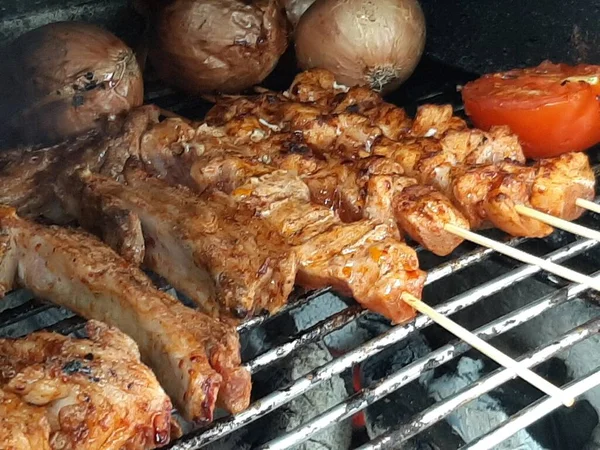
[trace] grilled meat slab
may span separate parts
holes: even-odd
[[[188,308],[170,296],[157,290],[150,281],[137,267],[118,256],[115,252],[94,237],[82,232],[56,227],[46,227],[32,223],[18,217],[12,208],[2,207],[0,211],[0,235],[2,239],[0,250],[0,291],[5,292],[17,285],[30,289],[35,295],[72,310],[85,318],[100,320],[118,328],[133,338],[139,347],[143,359],[153,370],[170,397],[186,418],[198,421],[211,420],[216,403],[235,413],[243,409],[249,404],[250,374],[240,366],[239,342],[235,329],[195,310]]]
[[[143,106],[132,111],[126,116],[117,118],[106,123],[102,130],[93,132],[51,147],[41,148],[17,148],[13,150],[0,152],[0,204],[10,205],[16,208],[21,216],[26,217],[43,216],[56,223],[66,222],[73,218],[67,216],[57,200],[51,187],[58,174],[84,167],[107,176],[118,177],[129,158],[138,154],[141,136],[150,124],[158,121],[158,109],[153,106]]]
[[[38,332],[21,339],[0,339],[0,448],[9,448],[8,441],[28,443],[29,448],[120,450],[124,449],[137,450],[154,448],[167,444],[170,438],[172,404],[149,368],[141,363],[137,345],[123,333],[100,322],[90,321],[85,325],[90,339],[74,339],[54,333]],[[10,429],[12,436],[1,436]],[[19,445],[12,448],[28,448]]]
[[[172,186],[136,168],[130,168],[124,172],[127,184],[122,184],[109,178],[83,170],[62,179],[60,195],[71,214],[93,230],[94,219],[102,218],[106,209],[96,205],[108,205],[113,207],[109,217],[121,217],[137,226],[123,228],[115,227],[114,223],[99,222],[103,229],[100,235],[117,237],[116,249],[124,253],[144,254],[144,264],[168,280],[173,286],[186,295],[212,316],[235,317],[240,319],[264,310],[273,312],[283,305],[292,289],[296,273],[295,255],[274,229],[254,216],[251,210],[238,206],[225,196],[217,193],[206,199],[201,199],[186,188]],[[121,243],[137,243],[130,247]]]

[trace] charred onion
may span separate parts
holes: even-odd
[[[35,29],[16,39],[7,49],[1,74],[0,89],[4,98],[2,118],[10,131],[22,141],[29,143],[53,143],[82,133],[98,126],[105,117],[125,112],[143,103],[143,84],[142,75],[132,50],[118,38],[106,30],[90,24],[74,22],[58,22]]]
[[[287,24],[284,11],[278,0],[174,0],[151,9],[151,35],[149,49],[149,59],[156,71],[163,80],[193,94],[214,92],[235,93],[259,83],[272,71],[287,45]]]

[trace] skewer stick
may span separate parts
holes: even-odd
[[[548,395],[557,399],[566,406],[569,407],[574,404],[574,398],[556,386],[522,365],[512,358],[442,314],[417,298],[409,294],[405,294],[403,298],[408,304],[418,311],[427,316],[432,320],[467,343],[471,346],[509,370],[532,385]]]
[[[536,210],[532,208],[521,205],[516,205],[515,210],[520,214],[535,219],[552,226],[569,232],[574,234],[598,241],[600,241],[600,232],[568,221]]]
[[[600,214],[600,205],[594,202],[580,198],[579,197],[576,201],[576,205],[580,207],[591,211]]]
[[[600,281],[575,271],[552,262],[535,256],[520,250],[457,226],[447,223],[444,227],[447,231],[456,235],[462,238],[491,249],[510,257],[525,263],[538,266],[546,271],[573,282],[579,283],[589,288],[600,291]]]

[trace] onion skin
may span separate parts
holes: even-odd
[[[283,8],[278,0],[257,0],[253,1],[231,0],[173,0],[165,2],[153,13],[149,55],[149,59],[159,76],[165,81],[191,94],[214,93],[236,93],[262,82],[274,68],[287,46],[288,40],[288,26]]]
[[[296,27],[301,17],[308,8],[313,4],[315,0],[284,0],[284,4],[287,16],[288,19],[294,28]]]
[[[300,19],[295,35],[296,55],[301,69],[321,68],[328,70],[335,74],[337,82],[348,86],[367,85],[383,94],[393,91],[411,75],[419,61],[424,49],[426,33],[425,20],[422,10],[417,0],[316,0]]]
[[[2,118],[10,117],[7,125],[18,140],[28,144],[51,144],[83,133],[101,126],[107,117],[123,113],[143,103],[143,79],[133,51],[117,37],[102,28],[89,24],[74,22],[56,22],[33,30],[16,39],[6,51],[5,60],[6,64],[1,73],[0,89],[8,100],[3,108]]]

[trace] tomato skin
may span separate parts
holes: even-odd
[[[536,68],[514,70],[504,73],[487,75],[465,86],[462,93],[465,110],[477,127],[486,130],[495,125],[507,125],[519,138],[526,156],[534,158],[555,156],[567,152],[584,150],[600,142],[600,102],[597,97],[600,93],[600,84],[590,84],[582,81],[564,82],[567,77],[590,76],[600,76],[600,66],[572,66],[544,63]]]

